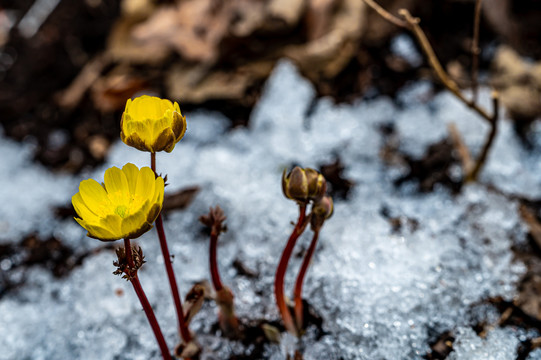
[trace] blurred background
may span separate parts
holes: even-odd
[[[265,82],[278,59],[286,57],[295,62],[303,75],[315,85],[319,96],[329,96],[337,102],[349,102],[356,99],[384,94],[392,96],[407,82],[433,76],[415,40],[407,31],[387,22],[360,0],[127,0],[121,1],[83,0],[2,0],[0,4],[0,123],[7,137],[35,144],[35,159],[50,168],[74,173],[102,162],[112,141],[118,138],[120,117],[127,98],[143,93],[152,94],[180,101],[182,111],[203,108],[220,111],[231,120],[230,126],[244,126]],[[516,121],[520,133],[541,113],[541,65],[535,63],[541,54],[541,1],[490,0],[483,5],[480,29],[480,82],[498,88],[502,93],[502,102]],[[385,0],[378,3],[394,14],[403,7],[418,17],[444,67],[461,87],[470,87],[471,52],[475,1],[461,0],[423,1],[419,0]]]

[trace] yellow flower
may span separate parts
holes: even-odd
[[[133,100],[128,99],[121,121],[121,138],[123,142],[142,151],[156,152],[161,151],[171,152],[174,148],[176,143],[181,140],[185,133],[186,129],[186,119],[181,113],[179,106],[177,102],[173,103],[169,100],[144,95]]]
[[[103,185],[92,179],[84,180],[79,184],[79,192],[72,197],[72,203],[79,217],[74,219],[89,232],[87,236],[104,241],[110,241],[124,238],[133,239],[138,237],[152,228],[153,223],[161,211],[164,197],[164,180],[160,177],[155,177],[154,172],[148,167],[144,167],[139,170],[135,165],[128,163],[121,169],[113,167],[106,170]]]

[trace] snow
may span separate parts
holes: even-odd
[[[511,245],[524,241],[527,232],[517,213],[517,203],[507,195],[534,197],[541,195],[541,174],[532,154],[522,148],[506,119],[500,119],[500,132],[479,185],[468,185],[455,197],[442,187],[429,194],[420,194],[410,187],[394,188],[395,170],[382,162],[379,153],[384,142],[380,127],[394,121],[399,137],[401,151],[420,158],[428,146],[446,136],[446,124],[454,122],[475,154],[479,149],[488,126],[449,94],[441,93],[428,103],[425,95],[433,90],[426,83],[410,84],[399,96],[400,106],[386,97],[335,106],[328,98],[313,102],[315,91],[288,61],[278,63],[252,115],[249,128],[228,129],[223,115],[207,112],[187,113],[188,131],[172,153],[157,155],[157,169],[168,175],[168,192],[192,185],[201,185],[201,191],[187,210],[166,213],[165,227],[181,292],[185,294],[193,283],[208,278],[208,241],[197,218],[217,203],[226,211],[228,231],[220,237],[218,253],[223,282],[232,288],[240,319],[279,319],[272,292],[274,270],[298,212],[295,204],[281,195],[280,181],[282,170],[295,164],[310,168],[333,161],[338,154],[346,167],[345,176],[356,183],[347,200],[335,199],[335,213],[323,227],[318,248],[304,287],[304,296],[323,318],[323,337],[310,327],[301,344],[285,333],[280,344],[267,345],[266,359],[284,359],[298,347],[304,348],[304,359],[419,359],[430,350],[429,343],[448,330],[456,334],[455,350],[449,359],[513,359],[519,339],[510,329],[496,327],[482,340],[470,328],[483,313],[471,314],[473,305],[488,297],[499,296],[510,301],[516,293],[516,284],[526,267],[512,258]],[[88,256],[82,265],[60,280],[35,266],[27,272],[28,284],[0,299],[0,359],[143,359],[160,358],[156,343],[129,283],[112,275],[114,255],[108,250]],[[85,231],[71,220],[55,220],[49,207],[68,202],[82,178],[91,177],[102,181],[104,169],[132,162],[139,166],[148,166],[149,156],[118,142],[113,146],[105,165],[79,178],[52,173],[32,163],[27,148],[1,137],[0,150],[5,155],[0,162],[0,223],[3,227],[0,238],[4,242],[13,241],[37,227],[43,235],[53,234],[77,249],[99,248],[102,243],[85,237]],[[155,230],[138,239],[147,260],[140,273],[141,282],[151,302],[171,349],[178,342],[175,317]],[[223,339],[210,331],[216,319],[216,307],[208,302],[190,326],[205,349],[202,359],[224,359],[247,350],[241,344]],[[416,220],[418,227],[395,232],[383,213],[384,208],[393,217]],[[231,265],[237,258],[261,275],[257,280],[238,275]],[[292,258],[285,286],[289,294],[301,259]],[[299,248],[309,246],[309,230],[299,240]],[[488,92],[482,91],[482,103],[489,105]]]
[[[457,336],[453,345],[454,350],[448,357],[449,360],[475,360],[479,359],[496,360],[512,360],[516,359],[516,352],[519,342],[512,330],[506,329],[495,329],[489,332],[485,339],[479,338],[471,328],[459,328],[457,331]],[[499,350],[496,353],[494,350],[495,348]]]

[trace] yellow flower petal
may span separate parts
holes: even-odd
[[[161,211],[161,206],[157,205],[159,204],[153,204],[148,211],[147,220],[148,223],[154,223]]]
[[[171,128],[169,127],[167,128],[166,128],[158,135],[154,141],[154,147],[155,151],[160,151],[165,150],[166,152],[170,152],[174,149],[175,145],[175,137],[173,132]]]
[[[121,232],[131,239],[138,237],[148,230],[153,226],[146,221],[146,214],[142,212],[138,212],[122,220],[121,227]]]
[[[112,167],[105,172],[104,180],[105,188],[112,203],[119,205],[127,205],[130,200],[130,195],[128,183],[125,173],[117,167]]]
[[[123,238],[136,238],[151,228],[163,205],[164,180],[160,177],[156,178],[154,173],[148,166],[139,170],[134,164],[126,164],[121,170],[115,167],[108,169],[104,177],[105,188],[93,180],[83,180],[79,186],[80,191],[72,197],[72,202],[80,218],[74,218],[78,223],[88,231],[88,236],[105,241],[110,241]]]
[[[137,149],[141,151],[143,151],[154,152],[151,144],[141,139],[137,133],[134,133],[127,137],[122,132],[121,134],[121,138],[124,143]]]
[[[121,235],[121,225],[123,220],[122,217],[115,213],[108,215],[100,220],[99,226],[109,231],[113,234],[117,234]]]
[[[101,216],[111,205],[110,201],[104,188],[96,181],[92,179],[87,180],[83,180],[80,184],[79,189],[82,199],[89,209],[92,209],[93,212],[99,216]]]
[[[114,234],[110,231],[98,225],[89,224],[85,222],[85,221],[81,219],[75,218],[75,219],[81,226],[87,230],[87,236],[98,239],[104,241],[110,241],[117,240],[123,237],[118,234]]]
[[[161,177],[157,177],[155,180],[155,191],[153,199],[154,199],[154,202],[161,203],[159,204],[163,203],[164,195],[164,188],[165,184],[164,183],[164,179]]]
[[[165,116],[160,119],[149,123],[149,127],[151,125],[152,129],[153,142],[155,142],[157,137],[165,130],[169,129],[170,130],[171,119],[166,116]],[[169,114],[172,111],[168,110]]]
[[[72,198],[72,203],[75,210],[79,217],[82,218],[86,219],[88,221],[99,221],[99,217],[87,207],[82,198],[80,193],[76,193]]]
[[[154,196],[155,182],[155,175],[153,171],[148,167],[144,167],[140,170],[136,186],[135,195],[136,197],[145,201],[149,199]]]
[[[171,126],[172,130],[175,135],[175,143],[181,140],[183,137],[186,131],[187,126],[185,117],[183,117],[180,112],[174,112],[173,115]]]
[[[145,95],[128,101],[121,119],[121,138],[123,142],[142,151],[146,151],[155,152],[164,150],[169,152],[173,150],[176,143],[183,137],[186,130],[186,119],[182,116],[178,103],[173,103],[169,100]],[[174,135],[170,136],[171,131]]]
[[[138,176],[139,170],[135,165],[131,163],[127,163],[122,167],[122,171],[123,171],[126,177],[128,183],[130,195],[131,195],[135,194],[135,190]]]

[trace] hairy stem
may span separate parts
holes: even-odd
[[[178,325],[180,334],[184,343],[187,344],[193,339],[186,324],[185,318],[177,283],[176,280],[172,265],[170,255],[164,230],[162,217],[160,212],[155,223],[160,243],[163,258],[174,302],[178,321]],[[156,160],[155,153],[151,153],[151,168],[156,174]]]
[[[305,276],[316,248],[319,234],[319,230],[315,230],[314,234],[309,247],[306,253],[304,258],[296,280],[294,291],[295,317],[297,328],[300,332],[303,328],[304,323],[303,314],[302,289],[304,281]]]
[[[164,360],[172,360],[171,356],[157,320],[151,306],[141,285],[136,272],[133,274],[126,274],[128,275],[145,313],[153,331],[159,346],[162,356]],[[135,267],[132,255],[130,240],[125,238],[124,242],[126,257],[129,269],[134,269]]]
[[[298,333],[285,299],[284,290],[284,279],[288,264],[290,258],[297,239],[303,232],[306,213],[306,205],[299,205],[299,218],[288,240],[279,262],[275,277],[274,287],[276,302],[285,326],[286,330],[295,335],[299,334]]]

